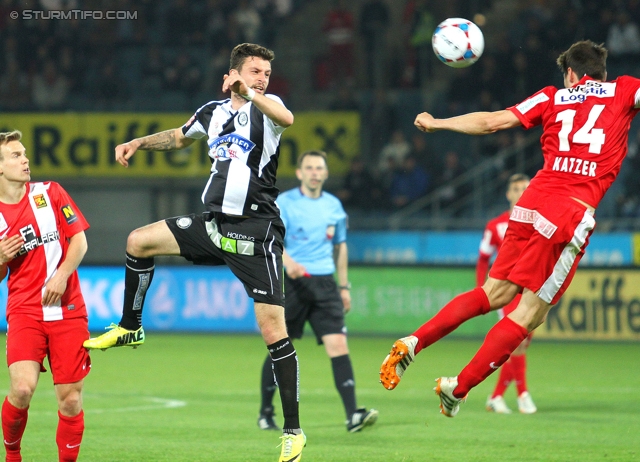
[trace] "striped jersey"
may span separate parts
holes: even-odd
[[[16,314],[26,315],[39,320],[50,321],[87,316],[85,304],[81,291],[77,270],[68,279],[66,289],[58,304],[44,307],[41,303],[45,284],[49,281],[65,258],[69,247],[68,239],[74,235],[87,229],[89,225],[82,214],[66,191],[58,183],[52,182],[26,183],[27,192],[18,204],[7,204],[0,202],[0,238],[21,234],[24,240],[24,244],[14,259],[8,263],[9,274],[8,285],[7,317]]]
[[[533,178],[523,197],[534,195],[537,191],[574,197],[596,208],[618,174],[623,160],[627,153],[628,133],[631,122],[640,109],[640,79],[628,76],[620,76],[615,80],[607,82],[596,81],[586,76],[571,88],[558,89],[552,86],[546,87],[519,104],[509,108],[520,120],[525,129],[538,125],[544,126],[541,142],[545,165]]]
[[[277,125],[250,102],[245,103],[238,111],[233,110],[230,98],[219,101],[211,101],[200,108],[182,128],[183,134],[187,137],[197,139],[206,136],[209,148],[209,155],[212,161],[211,174],[202,194],[202,200],[207,210],[233,215],[270,218],[279,215],[275,200],[279,192],[275,185],[278,162],[280,138],[285,128]],[[274,95],[264,95],[278,103],[283,104],[280,98]]]

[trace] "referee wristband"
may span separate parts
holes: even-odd
[[[349,281],[346,285],[337,287],[341,290],[351,290],[351,284]]]
[[[243,98],[249,101],[251,101],[254,99],[256,92],[251,88],[249,88],[248,91],[249,92],[245,95],[241,95]]]

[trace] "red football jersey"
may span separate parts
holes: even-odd
[[[20,233],[24,239],[24,244],[14,259],[7,264],[9,269],[7,315],[18,313],[47,321],[86,316],[86,308],[81,292],[77,270],[68,278],[66,291],[56,306],[43,306],[41,302],[45,285],[51,278],[65,257],[69,246],[68,239],[74,235],[87,229],[89,225],[69,195],[57,182],[45,183],[26,183],[28,191],[19,203],[15,204],[0,203],[0,238]]]
[[[479,250],[479,257],[476,268],[477,285],[481,286],[486,279],[489,266],[489,260],[499,249],[502,244],[508,225],[510,214],[510,210],[505,212],[490,220],[486,225]]]
[[[627,151],[628,131],[632,120],[640,107],[640,79],[628,76],[622,76],[612,82],[598,82],[585,75],[573,88],[558,89],[552,86],[546,87],[521,103],[509,108],[520,120],[526,129],[543,124],[543,134],[541,138],[544,166],[532,180],[524,195],[529,195],[541,191],[574,197],[596,207],[617,176]]]

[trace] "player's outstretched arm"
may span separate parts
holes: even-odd
[[[182,132],[182,128],[176,128],[132,140],[126,143],[116,146],[115,151],[115,157],[117,162],[128,168],[128,161],[135,153],[138,149],[147,150],[154,150],[165,151],[181,149],[190,145],[196,140],[186,137]]]
[[[246,99],[250,99],[258,109],[265,115],[279,126],[286,128],[292,125],[294,121],[294,116],[286,107],[279,103],[250,88],[236,70],[232,69],[229,74],[224,74],[222,90],[224,92],[231,91]]]
[[[520,121],[514,113],[509,110],[502,110],[491,112],[476,112],[445,119],[436,119],[430,114],[426,112],[419,114],[416,118],[414,124],[419,130],[430,133],[441,130],[446,130],[473,135],[483,135],[510,128],[521,125]]]

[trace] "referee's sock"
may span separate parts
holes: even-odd
[[[335,385],[341,397],[345,410],[347,419],[349,419],[356,410],[357,406],[356,404],[355,385],[354,375],[349,355],[348,354],[331,358],[332,367]]]
[[[294,433],[300,429],[299,416],[299,371],[297,354],[290,338],[286,337],[272,344],[267,346],[274,365],[274,372],[277,384],[279,388],[284,418],[283,433]]]
[[[153,278],[154,270],[154,258],[143,258],[132,256],[127,251],[126,256],[124,301],[122,318],[120,322],[120,326],[129,330],[138,330],[141,326],[142,312],[146,293]]]

